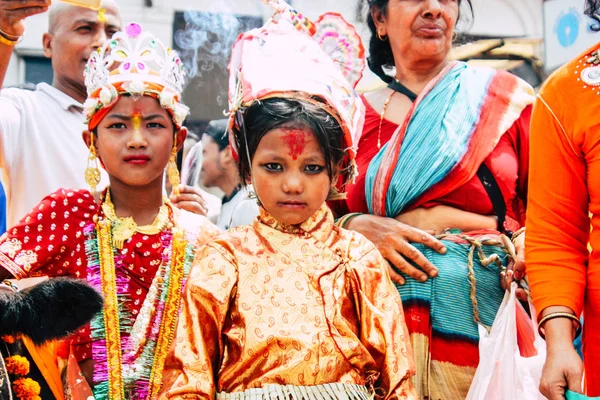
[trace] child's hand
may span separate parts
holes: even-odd
[[[203,198],[199,189],[195,187],[181,184],[176,188],[179,190],[173,190],[170,196],[170,200],[177,208],[197,214],[206,216],[208,211],[205,200]]]

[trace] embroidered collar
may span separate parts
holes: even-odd
[[[42,82],[36,86],[36,90],[43,92],[49,96],[61,106],[64,110],[68,110],[73,107],[82,112],[83,110],[83,105],[71,97],[50,85],[46,83]]]
[[[259,219],[255,224],[261,223],[276,230],[290,234],[305,235],[310,235],[322,242],[326,242],[333,230],[334,224],[334,219],[332,213],[325,203],[321,208],[317,210],[314,214],[300,225],[290,225],[282,223],[274,218],[270,213],[261,206],[259,210]]]

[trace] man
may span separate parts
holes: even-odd
[[[89,55],[108,38],[121,29],[121,17],[115,0],[104,0],[99,11],[61,3],[53,4],[49,14],[49,30],[43,36],[44,55],[52,60],[53,74],[52,86],[42,82],[32,91],[17,89],[3,89],[0,93],[0,166],[2,183],[6,192],[7,206],[6,228],[13,226],[47,195],[62,187],[77,188],[87,188],[84,177],[88,151],[81,137],[84,125],[83,103],[87,97],[83,73]],[[27,17],[47,11],[51,0],[0,0],[0,85],[3,82],[14,47],[24,32],[23,20]],[[171,198],[178,207],[201,214],[205,214],[202,197],[193,189],[182,186],[180,196]],[[99,187],[104,187],[108,181],[105,177]]]
[[[85,188],[84,172],[88,151],[80,135],[84,129],[83,103],[87,97],[83,75],[83,70],[90,53],[100,46],[103,41],[121,28],[121,19],[116,3],[112,0],[103,2],[103,12],[62,4],[54,5],[49,15],[49,31],[43,35],[43,47],[45,56],[51,58],[54,72],[52,86],[41,82],[33,92],[19,89],[3,89],[0,95],[0,165],[3,173],[2,182],[6,191],[7,203],[7,227],[12,226],[46,195],[61,187]],[[48,10],[49,0],[26,0],[22,2],[0,0],[0,34],[6,39],[19,38],[23,33],[23,18]],[[2,82],[14,47],[0,40],[0,82]]]
[[[203,153],[202,168],[200,174],[200,183],[206,187],[219,187],[225,194],[222,200],[221,212],[216,224],[219,228],[225,230],[241,225],[250,224],[258,214],[258,206],[256,200],[249,198],[247,188],[243,187],[239,174],[237,164],[231,152],[229,145],[229,136],[227,132],[227,119],[211,121],[202,137]]]

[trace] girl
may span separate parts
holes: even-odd
[[[388,275],[385,262],[372,244],[359,235],[336,227],[331,212],[325,203],[339,179],[344,181],[355,175],[352,138],[359,134],[364,109],[350,84],[319,45],[319,37],[334,37],[333,32],[350,32],[349,37],[335,36],[337,41],[324,47],[332,49],[343,41],[347,50],[359,52],[360,43],[349,25],[338,15],[323,16],[315,26],[284,5],[274,4],[280,10],[264,28],[243,34],[233,48],[230,85],[232,145],[239,160],[242,180],[253,185],[260,204],[260,215],[252,225],[234,228],[204,247],[198,255],[184,294],[182,315],[177,330],[175,344],[166,366],[163,398],[243,399],[314,399],[365,399],[375,394],[384,398],[415,398],[410,379],[413,368],[400,299]],[[348,71],[354,83],[361,75]]]
[[[67,397],[84,398],[93,395],[95,399],[155,398],[161,383],[163,363],[171,340],[178,313],[180,295],[195,247],[219,231],[206,218],[176,209],[163,194],[164,171],[166,166],[172,187],[178,188],[178,176],[174,157],[186,137],[186,129],[181,126],[188,110],[179,100],[184,77],[179,57],[137,24],[130,24],[90,56],[85,70],[88,99],[85,104],[89,129],[83,134],[90,151],[86,179],[93,191],[62,189],[48,196],[0,240],[0,279],[10,275],[18,278],[39,275],[76,277],[86,279],[103,294],[105,301],[103,312],[96,316],[89,327],[79,331],[71,343],[70,367],[80,367],[91,388],[71,370],[66,375],[74,379],[67,388]],[[98,158],[110,176],[110,187],[100,194],[94,190],[99,181]]]

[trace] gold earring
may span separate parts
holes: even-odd
[[[95,194],[97,185],[100,183],[101,177],[100,171],[98,167],[98,162],[96,150],[94,143],[94,135],[92,132],[91,136],[91,140],[89,148],[90,153],[89,154],[85,171],[85,179],[86,183],[90,186],[92,194]]]
[[[329,192],[328,197],[327,195],[326,201],[330,201],[345,200],[347,199],[347,193],[344,192],[340,192],[337,188],[333,187],[332,187]]]
[[[180,177],[176,162],[177,147],[175,142],[172,150],[170,159],[167,168],[167,175],[169,182],[171,184],[172,190],[171,188],[173,194],[178,195],[179,191],[178,187],[180,183]]]
[[[379,40],[382,41],[386,41],[388,39],[387,35],[381,35],[380,31],[378,29],[376,34]]]

